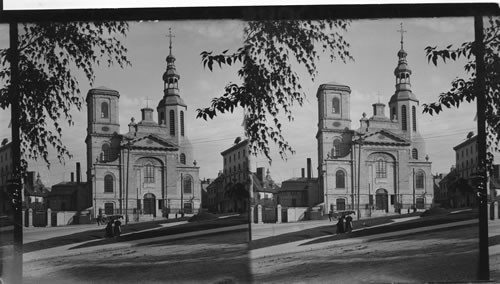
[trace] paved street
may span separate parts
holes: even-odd
[[[246,225],[196,232],[123,242],[113,242],[106,244],[86,246],[74,244],[24,253],[24,283],[122,283],[137,283],[193,282],[214,283],[218,282],[293,283],[315,282],[342,283],[360,283],[398,281],[406,282],[445,281],[471,281],[476,279],[476,269],[478,250],[478,230],[476,219],[453,223],[461,226],[445,229],[450,224],[333,241],[330,235],[267,247],[248,251]],[[300,231],[332,224],[324,220],[295,223],[254,225],[252,229],[253,240],[260,240],[270,237],[275,237],[295,231]],[[500,221],[490,222],[489,231],[493,242],[490,247],[491,278],[500,280]],[[67,228],[60,229],[59,235],[86,228]],[[44,235],[55,234],[54,228],[43,228]],[[95,225],[86,229],[97,229]]]

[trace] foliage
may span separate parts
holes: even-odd
[[[238,62],[243,64],[237,73],[242,80],[243,84],[229,83],[221,96],[213,99],[210,107],[198,109],[197,118],[211,119],[219,113],[231,112],[238,107],[242,107],[246,113],[245,122],[245,133],[250,143],[250,150],[253,154],[262,153],[271,161],[269,143],[271,141],[277,144],[281,158],[286,158],[286,152],[294,153],[293,149],[282,134],[282,126],[279,116],[281,111],[289,121],[293,120],[291,107],[297,103],[301,106],[305,97],[300,78],[296,71],[298,66],[304,67],[313,80],[317,73],[316,62],[320,60],[320,54],[328,50],[331,60],[339,59],[345,62],[353,59],[348,51],[349,45],[342,35],[350,22],[345,20],[325,20],[317,21],[283,20],[281,21],[251,21],[247,23],[244,32],[244,42],[242,47],[232,53],[226,50],[218,54],[205,51],[201,53],[203,65],[213,71],[213,66],[215,62],[220,66],[234,64]]]
[[[46,23],[24,24],[19,36],[19,57],[20,97],[15,99],[20,103],[20,135],[22,159],[22,167],[26,169],[28,159],[36,160],[41,157],[50,167],[50,161],[48,155],[48,147],[52,146],[56,150],[58,161],[64,162],[65,157],[71,158],[71,154],[61,140],[62,134],[61,119],[68,122],[70,126],[74,124],[70,111],[74,108],[80,111],[83,101],[74,70],[81,71],[90,82],[94,82],[94,66],[99,66],[104,59],[108,67],[116,63],[122,68],[130,63],[125,55],[127,50],[115,35],[125,36],[128,29],[128,24],[124,22],[97,22],[93,23],[83,22],[62,23],[48,22]],[[0,90],[0,107],[4,109],[10,105],[9,92],[11,87],[10,80],[10,49],[1,49],[0,54],[0,78],[6,83]]]
[[[488,152],[487,164],[491,169],[492,153],[498,150],[498,144],[500,140],[500,96],[499,92],[500,88],[500,18],[496,17],[489,17],[488,22],[484,30],[485,64],[486,102],[485,107]],[[427,60],[437,66],[438,60],[442,59],[445,64],[447,59],[456,60],[460,58],[464,58],[469,61],[463,67],[471,77],[466,79],[462,78],[456,78],[451,83],[451,89],[444,93],[440,94],[438,101],[430,104],[424,104],[424,113],[427,112],[432,115],[435,111],[436,115],[443,110],[443,106],[447,108],[455,107],[457,108],[465,101],[469,103],[473,101],[476,97],[476,93],[475,89],[476,85],[476,65],[474,55],[475,42],[465,42],[461,46],[456,48],[450,45],[443,49],[437,49],[437,47],[426,47]]]

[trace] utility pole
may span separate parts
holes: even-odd
[[[12,159],[12,175],[9,181],[9,190],[12,195],[12,200],[14,228],[13,236],[14,238],[14,251],[12,265],[12,270],[2,272],[4,279],[8,283],[22,283],[23,253],[23,231],[22,208],[21,171],[20,130],[20,92],[19,85],[20,81],[19,76],[18,24],[16,21],[10,23],[10,49],[7,58],[9,59],[11,67],[11,84],[9,92],[9,98],[11,109]]]
[[[416,201],[415,197],[416,199],[415,193],[416,195],[415,188],[415,170],[413,167],[412,175],[413,179],[412,177],[413,183],[413,212],[416,212]]]
[[[358,179],[357,198],[357,220],[360,220],[360,179],[361,173],[360,175],[361,156],[361,146],[363,141],[362,140],[362,136],[360,133],[358,148]]]
[[[180,214],[181,212],[181,217],[184,217],[183,202],[183,192],[184,190],[183,185],[184,187],[183,180],[183,175],[181,172],[181,208],[180,212],[181,210]]]
[[[127,151],[128,149],[127,158],[127,169],[126,182],[125,205],[125,224],[128,224],[129,219],[128,214],[128,203],[129,185],[129,168],[130,162],[129,164],[130,158],[130,140],[128,140],[127,143]]]
[[[472,50],[476,58],[476,84],[475,89],[477,102],[478,144],[479,176],[478,196],[479,210],[478,218],[479,218],[479,245],[478,280],[489,280],[489,262],[488,239],[488,223],[486,177],[486,120],[484,110],[486,106],[486,97],[485,74],[486,76],[484,57],[485,52],[484,50],[483,19],[481,14],[474,17],[475,39],[475,43]]]

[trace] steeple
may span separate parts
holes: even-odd
[[[169,33],[168,37],[170,38],[169,45],[169,54],[166,59],[167,65],[166,71],[163,73],[164,89],[165,96],[172,95],[178,95],[179,92],[178,83],[180,76],[176,70],[175,63],[175,58],[172,54],[172,38],[174,37],[171,32],[171,28],[169,28]]]
[[[403,25],[401,22],[401,28],[397,31],[401,33],[401,39],[400,41],[401,47],[397,54],[398,58],[398,64],[395,69],[394,73],[396,81],[396,89],[395,94],[391,97],[390,102],[402,100],[408,100],[418,101],[418,100],[411,90],[411,85],[410,76],[412,72],[408,65],[407,58],[407,53],[404,49],[404,39],[403,34],[408,31],[403,29]],[[392,119],[392,113],[391,116]]]
[[[407,54],[403,47],[404,44],[403,33],[406,32],[403,28],[403,24],[401,22],[401,29],[397,31],[401,33],[401,48],[398,52],[398,65],[395,69],[394,73],[396,78],[396,91],[403,90],[410,90],[411,86],[410,81],[411,70],[409,69],[406,58]]]

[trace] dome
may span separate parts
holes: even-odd
[[[394,71],[394,75],[398,76],[397,75],[403,72],[411,74],[412,72],[407,63],[405,62],[400,62],[397,67],[396,67]]]
[[[411,100],[419,102],[415,94],[413,94],[411,90],[402,90],[400,91],[396,91],[394,95],[392,95],[390,100],[389,103],[390,104],[397,101],[404,100]]]
[[[179,95],[167,95],[169,96],[165,96],[162,100],[161,99],[158,105],[158,108],[165,106],[172,105],[178,105],[187,106],[183,100]]]

